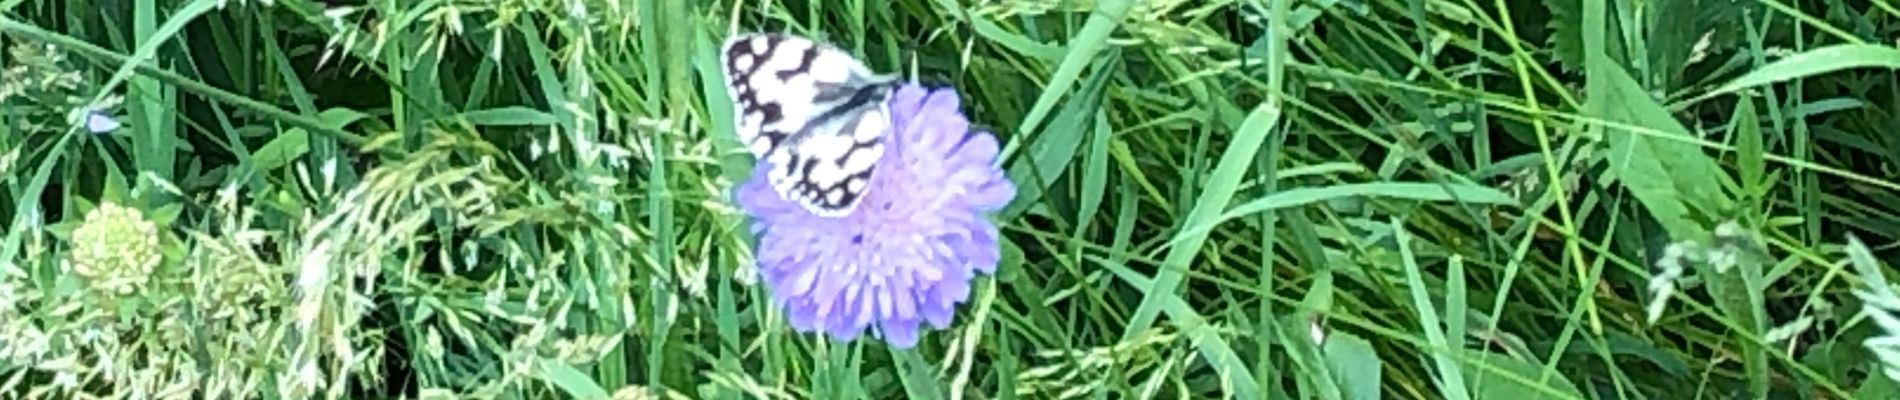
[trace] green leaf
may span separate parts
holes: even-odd
[[[66,220],[75,221],[82,220],[85,214],[89,213],[97,207],[98,203],[82,196],[74,196],[68,198],[75,215],[68,216]],[[107,200],[117,203],[124,203],[120,200],[113,200],[108,198]]]
[[[347,108],[332,108],[323,111],[318,115],[318,119],[323,126],[335,129],[341,129],[356,121],[369,117],[369,115],[362,112]]]
[[[1105,0],[1098,3],[1082,27],[1069,41],[1068,49],[1057,69],[1016,131],[1025,133],[1036,132],[1042,120],[1053,108],[1058,100],[1069,91],[1086,65],[1106,46],[1110,36],[1117,28],[1134,4],[1133,0]]]
[[[1389,221],[1402,260],[1407,286],[1411,295],[1412,310],[1431,348],[1425,351],[1433,361],[1436,368],[1439,387],[1445,398],[1451,400],[1464,400],[1472,398],[1464,386],[1457,383],[1464,380],[1462,371],[1457,365],[1457,355],[1465,353],[1463,338],[1447,338],[1441,328],[1439,315],[1429,297],[1429,292],[1411,246],[1411,236],[1399,218],[1393,218]],[[1458,256],[1453,256],[1453,262],[1459,262]],[[1463,305],[1447,305],[1447,307],[1457,307]],[[1480,395],[1479,399],[1489,398]]]
[[[301,157],[309,151],[308,134],[302,128],[292,128],[275,138],[253,154],[254,167],[259,171],[273,170],[280,168]]]
[[[725,89],[723,73],[718,61],[718,43],[702,31],[695,36],[700,57],[695,57],[695,68],[702,84],[700,90],[702,97],[708,100],[706,109],[712,146],[719,158],[724,179],[734,182],[742,182],[749,178],[754,168],[755,161],[744,144],[740,143],[735,133],[733,105]]]
[[[941,386],[941,381],[933,372],[931,366],[917,355],[915,350],[901,350],[887,346],[891,355],[897,362],[898,374],[906,394],[906,398],[922,400],[940,400],[944,398],[945,389]]]
[[[1860,68],[1875,68],[1900,69],[1900,50],[1891,46],[1872,44],[1838,44],[1813,49],[1771,62],[1720,87],[1703,96],[1705,98],[1733,92],[1752,87],[1798,79],[1844,70]]]
[[[1464,364],[1468,372],[1466,381],[1475,399],[1585,399],[1581,392],[1562,373],[1543,374],[1541,366],[1514,359],[1500,353],[1471,353],[1475,359]]]
[[[1748,344],[1748,338],[1760,337],[1766,330],[1766,318],[1763,306],[1762,290],[1759,286],[1761,269],[1754,257],[1736,257],[1739,266],[1720,273],[1706,263],[1697,263],[1697,275],[1704,278],[1706,287],[1722,317],[1732,320],[1742,329],[1729,332],[1739,342]],[[1767,395],[1768,373],[1768,359],[1761,346],[1749,344],[1740,350],[1745,371],[1749,381],[1752,398],[1760,398]]]
[[[1856,389],[1854,398],[1861,399],[1876,399],[1889,398],[1894,393],[1900,393],[1900,384],[1898,384],[1884,374],[1878,373],[1869,374],[1862,382],[1861,386]]]
[[[1845,248],[1852,265],[1859,276],[1867,290],[1883,297],[1891,296],[1892,289],[1884,275],[1880,264],[1872,254],[1871,250],[1855,236],[1849,235],[1847,244]]]
[[[967,13],[953,12],[945,16],[956,18],[963,22],[968,22],[977,35],[989,40],[990,42],[1021,54],[1048,61],[1056,61],[1062,59],[1064,55],[1062,47],[1036,41],[1017,33],[1011,32],[993,21],[982,18],[965,18],[971,15]],[[959,10],[964,8],[955,0],[935,0],[939,6],[947,10]]]
[[[479,126],[551,126],[560,122],[556,116],[539,110],[525,107],[512,106],[489,109],[477,110],[464,113],[460,116],[470,123]]]
[[[1751,198],[1764,193],[1766,182],[1766,173],[1765,152],[1759,120],[1752,100],[1744,99],[1738,102],[1731,124],[1731,131],[1735,135],[1736,145],[1737,166],[1741,179],[1741,185]]]
[[[1020,247],[1009,237],[999,237],[999,245],[1001,249],[1001,256],[994,276],[999,282],[1010,283],[1025,275],[1021,270],[1026,264],[1026,256]]]
[[[1601,127],[1605,141],[1609,143],[1609,179],[1621,182],[1673,238],[1699,237],[1707,230],[1691,218],[1691,205],[1700,210],[1726,210],[1730,201],[1719,180],[1729,176],[1697,146],[1688,142],[1696,139],[1634,80],[1619,67],[1600,56],[1589,60],[1589,100],[1585,108],[1590,115],[1609,122]],[[1624,126],[1649,128],[1641,131]]]
[[[1091,75],[1077,95],[1065,104],[1061,111],[1041,134],[1037,135],[1025,158],[1018,158],[1007,170],[1008,178],[1017,185],[1018,191],[1015,198],[999,215],[1006,219],[1014,218],[1042,199],[1043,188],[1051,185],[1064,175],[1070,165],[1078,159],[1076,155],[1083,141],[1096,126],[1091,123],[1102,110],[1102,103],[1109,80],[1119,65],[1118,58],[1110,57],[1096,64],[1095,73]],[[1108,136],[1112,133],[1104,132],[1097,136]]]
[[[172,39],[177,38],[180,31],[197,18],[222,6],[223,1],[215,0],[195,0],[173,11],[171,17],[149,34],[148,40],[139,44],[133,54],[121,63],[105,84],[99,87],[99,92],[93,100],[96,101],[104,97],[133,75],[137,66],[153,61],[161,47]]]
[[[1712,53],[1720,53],[1744,41],[1740,36],[1742,29],[1740,24],[1733,22],[1739,18],[1748,18],[1744,11],[1758,11],[1756,2],[1723,0],[1673,0],[1659,2],[1637,3],[1617,3],[1619,7],[1634,4],[1642,4],[1645,20],[1641,22],[1647,31],[1639,48],[1645,52],[1648,62],[1645,78],[1657,85],[1672,88],[1682,86],[1685,69],[1698,54],[1698,45],[1702,46],[1700,54],[1705,57]],[[1706,58],[1700,61],[1706,63],[1710,59]]]
[[[1322,187],[1306,187],[1280,191],[1239,205],[1208,222],[1190,225],[1169,242],[1169,246],[1178,245],[1183,239],[1209,232],[1220,224],[1230,220],[1265,212],[1348,198],[1384,198],[1431,202],[1459,202],[1465,204],[1481,204],[1514,206],[1518,204],[1515,198],[1494,188],[1467,184],[1446,184],[1419,182],[1376,182],[1337,185]]]
[[[606,399],[610,394],[584,373],[556,359],[543,357],[538,359],[536,373],[536,378],[552,384],[576,399]]]
[[[1225,339],[1220,336],[1184,299],[1171,293],[1149,295],[1142,304],[1154,304],[1169,315],[1178,326],[1185,327],[1187,337],[1195,346],[1207,364],[1212,366],[1224,377],[1222,384],[1231,389],[1231,398],[1259,398],[1258,391],[1249,369]],[[1150,288],[1158,285],[1155,281],[1123,266],[1110,262],[1102,262],[1103,266],[1133,287]],[[1138,339],[1143,333],[1125,333]]]
[[[1346,400],[1376,400],[1381,398],[1380,386],[1382,361],[1367,340],[1346,332],[1335,332],[1328,338],[1324,348],[1324,356],[1330,369]]]
[[[1614,355],[1635,357],[1649,362],[1658,368],[1661,372],[1677,378],[1689,377],[1692,372],[1691,367],[1680,358],[1658,347],[1643,338],[1634,337],[1626,333],[1605,330],[1601,338],[1583,338],[1587,340],[1601,340],[1601,346]],[[1586,356],[1593,354],[1594,350],[1589,346],[1567,346],[1566,354]]]
[[[62,241],[71,241],[71,234],[79,225],[84,220],[80,218],[70,218],[64,221],[46,225],[44,229],[49,234]]]
[[[161,206],[155,210],[146,213],[147,219],[153,222],[156,226],[163,227],[167,227],[177,220],[183,209],[183,205],[178,203],[172,203]]]
[[[1215,335],[1210,327],[1200,324],[1201,316],[1175,293],[1192,261],[1201,251],[1201,245],[1207,240],[1208,234],[1179,234],[1173,241],[1183,244],[1170,247],[1151,285],[1137,287],[1145,295],[1123,332],[1122,340],[1133,340],[1151,327],[1159,313],[1168,308],[1172,322],[1189,328],[1188,332],[1208,363],[1215,366],[1231,385],[1234,396],[1242,398],[1258,398],[1250,368],[1240,361],[1226,341]],[[1281,124],[1281,110],[1268,102],[1259,106],[1251,112],[1227,148],[1222,153],[1214,171],[1187,218],[1188,225],[1210,225],[1233,197],[1268,135]]]
[[[128,186],[124,176],[116,165],[107,164],[102,184],[100,199],[101,203],[108,202],[135,207],[139,204]]]

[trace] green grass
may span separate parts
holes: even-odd
[[[1475,1],[1258,0],[420,1],[2,0],[0,24],[0,383],[11,398],[210,398],[1177,399],[1880,399],[1900,387],[1900,300],[1887,282],[1900,247],[1900,48],[1900,5],[1876,2],[1519,0]],[[871,339],[840,343],[793,331],[754,274],[749,223],[729,195],[753,165],[735,136],[714,47],[732,32],[790,31],[840,45],[879,71],[956,89],[973,124],[997,133],[1017,200],[994,217],[1006,238],[998,274],[977,278],[952,327],[927,333],[915,349],[896,349]],[[87,220],[111,204],[138,210],[145,222]],[[94,108],[122,126],[93,136],[81,121]],[[110,275],[141,282],[120,293]]]

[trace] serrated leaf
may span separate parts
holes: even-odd
[[[1722,0],[1675,0],[1642,3],[1651,8],[1645,13],[1648,17],[1644,46],[1649,64],[1649,75],[1659,87],[1672,88],[1678,84],[1688,62],[1697,52],[1696,45],[1706,34],[1709,47],[1702,52],[1718,52],[1743,42],[1739,35],[1742,29],[1737,19],[1745,17],[1743,13],[1754,6],[1756,2]]]
[[[1581,2],[1577,0],[1542,0],[1543,5],[1550,13],[1546,28],[1548,36],[1546,40],[1559,64],[1564,70],[1571,71],[1582,70],[1584,61],[1582,35]]]
[[[1723,317],[1733,321],[1742,329],[1729,334],[1741,338],[1759,337],[1765,330],[1761,290],[1759,284],[1761,269],[1753,257],[1736,257],[1741,266],[1721,273],[1703,263],[1697,263],[1697,275],[1705,278],[1705,287],[1713,299],[1717,309],[1721,311]],[[1760,346],[1750,346],[1741,350],[1744,367],[1755,398],[1766,395],[1768,372],[1767,357]]]
[[[1698,146],[1686,141],[1694,138],[1684,126],[1673,118],[1651,95],[1621,68],[1601,58],[1590,60],[1588,88],[1590,99],[1586,107],[1588,114],[1612,122],[1601,127],[1604,139],[1609,145],[1607,178],[1620,182],[1666,230],[1671,238],[1698,238],[1708,231],[1693,219],[1692,208],[1699,210],[1728,210],[1731,202],[1723,188],[1728,175]],[[1621,127],[1632,126],[1648,128],[1642,131]]]

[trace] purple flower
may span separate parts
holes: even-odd
[[[997,227],[988,220],[988,213],[1000,209],[1014,197],[1015,188],[994,164],[999,148],[994,136],[971,128],[960,110],[956,92],[908,84],[898,87],[888,101],[893,126],[885,138],[886,149],[860,203],[851,214],[835,218],[820,217],[774,193],[762,166],[736,192],[737,203],[754,218],[753,230],[758,236],[757,253],[758,271],[777,302],[785,310],[792,328],[800,332],[822,332],[841,342],[854,339],[867,328],[896,348],[911,348],[918,340],[921,323],[928,322],[935,330],[949,327],[956,305],[967,299],[975,272],[992,273],[1000,259]]]

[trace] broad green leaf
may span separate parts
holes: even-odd
[[[1334,400],[1346,399],[1340,382],[1351,377],[1336,377],[1320,344],[1312,340],[1310,323],[1319,313],[1308,311],[1296,311],[1282,316],[1270,325],[1279,328],[1271,333],[1276,334],[1275,341],[1284,345],[1287,359],[1292,362],[1285,374],[1295,377],[1297,395],[1290,398]]]
[[[1335,332],[1328,337],[1324,349],[1324,357],[1343,394],[1343,398],[1349,400],[1376,400],[1381,398],[1380,390],[1382,361],[1369,342],[1362,338],[1347,332]]]
[[[1608,121],[1601,129],[1605,141],[1609,143],[1609,176],[1623,185],[1675,239],[1698,237],[1707,230],[1691,218],[1691,206],[1703,210],[1725,210],[1730,202],[1719,179],[1727,179],[1728,174],[1696,145],[1689,143],[1694,137],[1633,79],[1619,67],[1602,57],[1589,59],[1589,99],[1586,109],[1589,115]],[[1625,126],[1647,128],[1641,131]]]
[[[1740,265],[1720,272],[1705,263],[1697,263],[1697,276],[1703,277],[1707,289],[1722,317],[1733,321],[1742,329],[1728,333],[1741,343],[1749,343],[1748,338],[1760,337],[1766,330],[1762,294],[1762,289],[1759,285],[1761,270],[1759,263],[1754,257],[1735,257]],[[1745,344],[1741,356],[1754,398],[1766,396],[1768,373],[1767,356],[1759,346]]]
[[[274,170],[284,166],[301,157],[309,150],[308,134],[302,128],[291,128],[272,140],[253,154],[252,159],[257,170],[262,171]]]
[[[1891,296],[1891,287],[1885,277],[1880,264],[1876,260],[1868,247],[1855,236],[1849,235],[1846,249],[1851,263],[1867,290],[1882,296]]]
[[[929,363],[925,362],[914,350],[901,350],[886,346],[896,363],[896,367],[907,399],[930,400],[940,400],[944,398],[945,389],[943,388],[941,379],[934,372]]]
[[[1705,57],[1699,63],[1709,63],[1715,54],[1723,54],[1733,47],[1743,43],[1741,36],[1743,29],[1735,20],[1758,14],[1759,3],[1748,1],[1714,0],[1672,0],[1644,4],[1641,25],[1644,29],[1641,43],[1634,43],[1646,61],[1644,81],[1662,87],[1674,88],[1695,82],[1699,79],[1685,74],[1696,57]],[[1631,3],[1617,3],[1619,8]]]
[[[1889,398],[1895,393],[1900,393],[1900,384],[1889,378],[1884,374],[1875,373],[1869,375],[1861,381],[1861,386],[1855,390],[1855,398],[1860,399],[1880,399]]]

